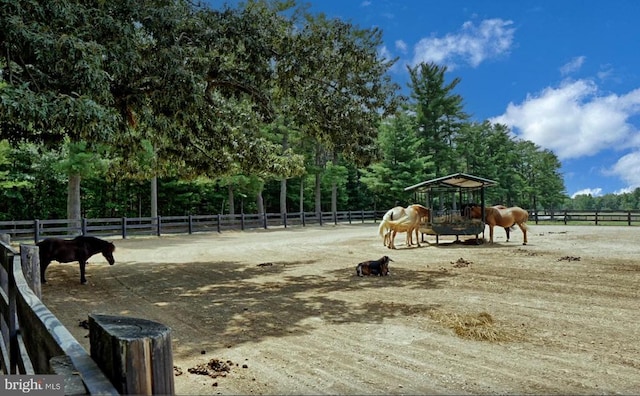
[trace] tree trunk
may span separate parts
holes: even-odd
[[[232,185],[229,185],[228,188],[229,211],[230,216],[235,214],[234,201],[234,190]]]
[[[159,225],[158,219],[157,196],[157,178],[155,175],[151,180],[151,210],[152,226],[157,234],[160,230],[158,229]]]
[[[261,189],[260,189],[257,194],[257,209],[259,214],[263,214],[265,213],[263,196],[262,195],[263,190]]]
[[[315,178],[315,209],[316,213],[320,213],[322,208],[321,207],[321,177],[320,173],[316,173]]]
[[[287,203],[286,199],[287,195],[287,182],[286,178],[281,179],[280,200],[280,214],[287,214]],[[288,147],[288,134],[284,132],[282,144],[283,150],[286,150]]]
[[[75,221],[69,222],[68,226],[76,228],[80,231],[81,223],[81,199],[80,192],[81,176],[78,174],[69,175],[68,186],[67,209],[67,218]]]
[[[280,213],[282,214],[286,214],[287,212],[287,182],[286,178],[281,180],[280,199]]]
[[[301,177],[300,183],[299,202],[299,210],[301,213],[304,212],[304,177]]]
[[[315,161],[317,170],[315,174],[315,212],[320,213],[322,208],[321,207],[321,173],[320,169],[322,169],[321,156],[321,149],[320,144],[316,144],[316,157]]]
[[[333,214],[337,212],[337,182],[335,177],[334,175],[332,182],[331,206],[331,210]],[[338,157],[337,152],[334,151],[333,160],[333,166],[337,166],[338,161]]]
[[[332,187],[331,206],[331,210],[333,213],[337,212],[337,183],[334,179],[334,181],[332,181]]]
[[[155,219],[158,215],[158,206],[157,202],[158,194],[157,180],[157,176],[153,176],[151,180],[151,217]]]

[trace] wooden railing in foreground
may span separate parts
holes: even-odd
[[[170,330],[163,325],[142,319],[113,316],[89,314],[91,355],[82,346],[40,300],[38,261],[28,260],[37,256],[37,247],[20,245],[22,255],[15,251],[8,242],[6,234],[0,241],[0,295],[0,368],[4,374],[58,374],[64,376],[65,394],[117,395],[122,394],[174,394],[173,369]]]

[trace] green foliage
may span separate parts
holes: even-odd
[[[44,150],[33,144],[20,144],[8,153],[6,162],[7,178],[15,182],[14,187],[2,189],[2,200],[0,200],[0,217],[4,220],[18,220],[38,218],[42,219],[59,218],[66,218],[66,202],[65,175],[56,170],[56,165],[58,161],[58,153]]]
[[[379,29],[362,29],[347,22],[311,14],[293,2],[248,1],[237,8],[208,9],[187,0],[165,1],[83,1],[0,0],[0,138],[9,140],[15,149],[0,144],[0,181],[3,187],[3,215],[7,218],[63,218],[66,174],[82,174],[86,216],[146,216],[150,200],[146,179],[160,176],[159,201],[161,215],[223,212],[227,186],[248,197],[246,211],[255,209],[253,196],[264,188],[266,211],[277,211],[280,179],[289,179],[287,206],[299,211],[300,182],[303,186],[305,210],[313,209],[317,191],[322,209],[328,209],[334,184],[338,209],[372,209],[412,201],[403,188],[431,178],[462,171],[498,181],[498,185],[487,190],[488,202],[535,208],[556,207],[566,202],[558,158],[532,143],[516,140],[506,126],[468,122],[461,96],[453,93],[460,79],[447,79],[447,68],[425,63],[409,68],[412,93],[408,108],[398,113],[403,100],[388,73],[395,61],[381,57],[382,33]],[[580,205],[638,207],[640,191],[615,200],[595,198]],[[322,191],[314,190],[318,174]]]
[[[56,170],[68,175],[80,175],[82,178],[97,174],[103,174],[108,168],[109,161],[104,158],[106,151],[106,147],[98,147],[90,148],[88,144],[83,141],[75,142],[65,139],[64,145],[61,151],[61,160],[55,166]]]
[[[318,143],[327,146],[328,151],[338,151],[347,161],[365,165],[375,158],[375,141],[379,122],[385,117],[395,112],[401,100],[397,93],[399,87],[391,81],[387,72],[395,61],[389,61],[381,58],[378,49],[382,44],[382,32],[377,29],[362,29],[337,19],[328,19],[323,15],[316,16],[306,15],[306,20],[291,31],[282,53],[278,60],[275,77],[279,87],[278,93],[288,98],[284,103],[290,118],[303,132],[305,136]]]
[[[417,134],[417,123],[415,117],[406,113],[399,113],[380,126],[379,133],[379,145],[383,157],[381,161],[373,164],[362,171],[362,183],[366,185],[370,191],[374,193],[378,203],[382,207],[390,207],[400,203],[405,206],[410,204],[412,193],[403,191],[405,188],[420,182],[434,177],[434,173],[424,173],[428,169],[433,169],[433,163],[428,156],[421,155],[420,146],[422,141]]]
[[[460,82],[460,78],[454,78],[450,83],[446,82],[445,74],[447,70],[447,66],[439,66],[433,63],[422,63],[412,68],[408,67],[410,79],[411,95],[411,109],[415,112],[418,129],[418,135],[421,139],[420,152],[423,156],[431,156],[434,168],[430,169],[425,169],[425,173],[434,172],[438,177],[453,173],[458,172],[454,157],[450,156],[453,140],[459,132],[468,116],[463,110],[463,100],[461,96],[452,92]]]

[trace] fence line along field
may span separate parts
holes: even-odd
[[[78,264],[52,264],[47,271],[48,283],[43,286],[43,301],[88,349],[88,331],[81,325],[90,313],[131,316],[160,322],[172,328],[176,389],[177,394],[419,394],[449,393],[466,394],[587,394],[636,393],[640,387],[640,318],[639,303],[640,263],[637,246],[640,228],[624,226],[529,226],[529,244],[522,247],[522,232],[514,230],[508,243],[503,229],[495,229],[495,244],[452,243],[454,238],[444,237],[418,248],[406,248],[402,233],[396,240],[397,251],[385,248],[374,224],[345,225],[121,239],[114,239],[116,264],[110,267],[101,256],[94,256],[87,267],[88,285],[78,284]],[[386,255],[395,261],[389,263],[389,277],[357,277],[356,264]]]

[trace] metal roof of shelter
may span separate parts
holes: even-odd
[[[422,182],[406,188],[403,190],[408,191],[422,189],[430,189],[436,187],[461,188],[462,189],[481,189],[485,187],[496,185],[498,182],[488,179],[463,173],[457,173]]]

